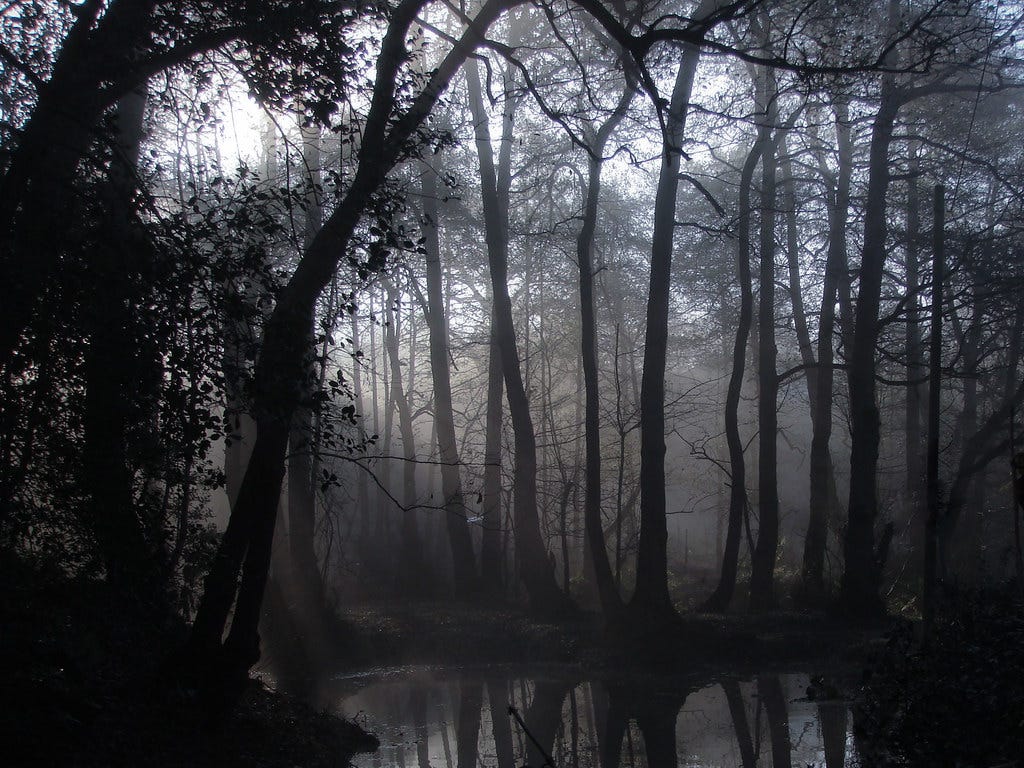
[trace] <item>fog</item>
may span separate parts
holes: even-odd
[[[1011,650],[1024,638],[1024,449],[1020,448],[1024,174],[1019,3],[790,0],[449,2],[25,2],[0,8],[0,574],[14,716],[1,732],[18,764],[361,765],[751,765],[770,758],[772,765],[1010,765],[1023,751],[1024,668]]]

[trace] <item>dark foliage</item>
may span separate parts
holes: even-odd
[[[864,691],[865,699],[856,711],[856,731],[864,764],[881,766],[956,765],[985,766],[1002,764],[1024,754],[1024,627],[1024,607],[1008,589],[947,593],[947,615],[935,626],[934,635],[924,644],[915,639],[912,625],[904,624],[895,629],[870,671]]]

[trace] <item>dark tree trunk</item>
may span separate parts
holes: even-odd
[[[668,110],[660,173],[655,202],[651,265],[647,310],[643,368],[640,401],[641,458],[640,479],[641,492],[640,529],[636,570],[636,586],[630,605],[631,621],[654,626],[672,621],[677,617],[668,592],[667,575],[667,535],[665,480],[665,379],[671,270],[681,152],[691,91],[700,54],[699,46],[687,43],[683,50]],[[698,18],[707,15],[716,4],[711,0],[705,0],[696,12]]]
[[[725,611],[731,603],[735,590],[743,521],[747,503],[745,475],[746,471],[742,440],[739,431],[738,411],[745,369],[747,345],[752,322],[753,303],[750,249],[750,194],[754,172],[769,138],[767,125],[758,128],[758,136],[746,158],[740,177],[737,228],[738,251],[737,264],[741,298],[740,311],[733,351],[732,366],[725,404],[725,428],[730,460],[730,494],[729,517],[720,578],[715,591],[704,605],[706,611]]]
[[[431,370],[433,383],[434,414],[444,502],[446,528],[452,557],[455,594],[462,599],[478,592],[479,582],[472,542],[466,518],[466,509],[460,477],[460,462],[455,431],[449,364],[448,332],[444,307],[438,224],[437,185],[434,170],[424,167],[422,179],[424,218],[423,230],[426,241],[427,313]]]
[[[501,444],[502,426],[502,416],[503,378],[500,353],[494,329],[494,320],[492,311],[488,367],[488,382],[485,431],[485,461],[482,496],[483,531],[481,549],[481,578],[484,590],[493,597],[501,596],[503,589],[502,511],[501,472],[502,448]]]
[[[921,432],[922,399],[922,382],[925,376],[918,304],[918,292],[920,288],[919,266],[920,218],[917,176],[919,167],[915,142],[911,142],[908,166],[907,210],[906,219],[907,228],[906,261],[905,267],[908,299],[905,344],[907,386],[906,391],[905,422],[906,478],[906,513],[909,519],[920,519],[918,505],[923,495],[924,468],[922,458],[924,454],[924,445]],[[919,523],[914,529],[920,533],[921,527]]]
[[[829,512],[838,506],[830,444],[833,420],[835,311],[840,285],[847,270],[847,238],[846,234],[853,160],[848,108],[845,100],[837,99],[834,103],[838,166],[828,206],[829,242],[819,320],[817,370],[814,378],[817,395],[814,404],[810,461],[810,480],[809,517],[803,557],[801,579],[804,598],[813,602],[822,597],[826,589],[824,571],[828,529]],[[820,165],[823,171],[827,168],[822,161]]]
[[[257,627],[283,474],[289,422],[301,395],[297,385],[303,374],[302,348],[294,340],[303,338],[312,321],[314,302],[332,277],[366,205],[400,155],[401,148],[424,119],[481,34],[507,4],[504,0],[485,3],[465,41],[455,46],[402,117],[393,119],[397,73],[406,56],[406,32],[422,7],[422,0],[406,0],[394,9],[378,60],[375,86],[359,152],[359,165],[348,192],[305,252],[267,322],[255,374],[254,397],[257,437],[237,502],[207,579],[189,641],[189,660],[195,672],[220,674],[204,681],[208,687],[218,680],[239,681],[259,654]],[[245,556],[245,566],[227,646],[221,651],[220,641],[236,591],[238,570]]]
[[[585,398],[585,475],[584,520],[587,548],[603,613],[608,619],[615,620],[622,611],[622,602],[613,577],[604,536],[601,512],[601,483],[600,398],[598,376],[596,323],[593,291],[594,285],[593,249],[601,184],[602,154],[608,139],[625,114],[634,93],[632,83],[628,82],[615,112],[591,137],[586,194],[584,200],[582,225],[577,237],[577,257],[579,276],[582,363]]]
[[[775,340],[775,271],[776,169],[776,143],[769,138],[765,143],[761,158],[762,164],[758,333],[758,414],[759,460],[758,483],[758,536],[751,563],[750,604],[753,609],[765,609],[774,606],[773,582],[779,535],[779,511],[777,465],[778,418],[777,413],[778,378],[776,369],[777,351]],[[764,73],[760,88],[762,92],[762,110],[769,134],[777,121],[777,111],[774,106],[777,88],[771,70]]]
[[[725,680],[721,684],[724,691],[740,753],[742,768],[755,768],[757,761],[741,690],[739,683],[735,680]]]
[[[558,587],[541,534],[537,501],[537,464],[536,441],[516,343],[511,302],[508,290],[508,246],[507,231],[498,194],[498,179],[494,166],[487,120],[474,61],[467,63],[467,80],[475,125],[481,180],[485,229],[493,299],[493,329],[501,356],[501,364],[514,434],[515,462],[513,486],[515,527],[515,554],[519,575],[525,585],[532,607],[542,613],[554,613],[566,607],[567,599]]]
[[[773,768],[790,768],[792,759],[791,755],[792,749],[785,696],[778,676],[758,676],[758,695],[767,715],[769,728]]]
[[[844,544],[845,568],[842,580],[841,601],[845,609],[855,615],[879,615],[884,609],[880,596],[882,553],[876,551],[874,529],[878,511],[876,482],[880,433],[880,421],[875,389],[875,349],[879,333],[879,312],[882,280],[886,258],[886,200],[890,176],[888,154],[898,107],[893,76],[887,73],[883,78],[881,103],[872,126],[859,289],[856,306],[853,346],[849,353],[850,420],[852,440],[848,520]],[[889,4],[895,19],[895,0]]]
[[[508,686],[507,681],[496,678],[487,679],[486,685],[487,695],[492,725],[496,759],[498,768],[514,768],[514,758],[511,725],[510,719],[507,711],[506,694]]]
[[[526,748],[526,765],[541,766],[552,764],[548,758],[552,753],[556,735],[562,724],[562,707],[571,686],[568,682],[557,680],[538,680],[535,685],[533,699],[523,718],[529,731],[539,744],[540,748],[529,739]]]
[[[457,714],[456,741],[457,768],[477,768],[478,762],[478,747],[483,695],[483,682],[464,680],[460,682],[460,695]]]
[[[314,469],[315,432],[313,402],[322,374],[317,368],[318,363],[315,359],[315,321],[307,330],[304,342],[306,361],[306,372],[301,402],[292,419],[289,441],[289,450],[287,474],[288,492],[288,539],[294,585],[299,592],[300,620],[310,622],[325,609],[325,596],[315,548],[316,520],[316,480]],[[304,130],[303,141],[303,161],[309,175],[310,190],[306,194],[305,219],[305,246],[311,243],[323,220],[315,186],[319,181],[320,151],[319,135]],[[325,366],[327,361],[320,360],[318,365]]]
[[[817,708],[819,721],[821,729],[825,762],[825,768],[843,768],[846,764],[846,746],[848,711],[845,702],[837,703],[819,704]]]
[[[23,129],[0,184],[0,283],[6,291],[0,323],[0,369],[6,369],[25,329],[30,325],[38,298],[58,264],[65,235],[76,217],[77,201],[73,182],[94,138],[94,132],[104,112],[148,79],[131,64],[139,49],[147,43],[152,32],[154,0],[140,2],[114,1],[104,11],[102,3],[91,0],[80,5],[76,19],[61,47],[49,79],[39,91],[37,105]]]
[[[925,532],[925,558],[923,580],[922,610],[925,633],[929,634],[935,618],[939,571],[938,562],[938,530],[941,514],[941,490],[939,484],[939,440],[941,397],[941,367],[943,286],[945,266],[944,245],[945,209],[944,186],[935,186],[933,220],[932,294],[930,316],[928,423],[928,444],[926,474],[927,506],[928,515]]]

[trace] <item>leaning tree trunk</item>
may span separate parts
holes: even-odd
[[[149,78],[133,64],[139,50],[147,44],[153,29],[154,0],[135,1],[115,0],[105,8],[96,0],[90,0],[77,7],[76,20],[62,44],[48,81],[38,91],[38,101],[28,122],[23,126],[0,183],[0,284],[6,288],[0,322],[0,369],[7,369],[24,330],[29,326],[40,295],[58,266],[65,237],[79,207],[73,181],[94,139],[94,132],[104,113]]]
[[[307,329],[304,342],[307,364],[302,401],[293,416],[289,438],[288,475],[288,541],[294,585],[300,592],[298,604],[305,615],[300,620],[308,620],[325,609],[325,595],[315,549],[316,515],[316,479],[314,475],[314,400],[320,376],[316,370],[315,351],[315,323]],[[305,241],[308,246],[321,224],[322,216],[316,186],[319,180],[320,152],[319,135],[312,131],[303,130],[303,161],[309,174],[305,210]]]
[[[186,662],[207,686],[241,681],[259,654],[258,617],[267,575],[291,416],[299,400],[303,363],[302,347],[294,341],[303,337],[312,320],[315,301],[332,277],[366,206],[400,156],[402,147],[430,112],[444,88],[467,57],[481,34],[507,5],[506,0],[493,0],[483,5],[472,26],[441,63],[406,112],[394,119],[398,73],[407,56],[405,41],[408,29],[422,8],[423,0],[404,0],[394,10],[379,54],[373,95],[365,125],[358,166],[347,193],[303,255],[293,275],[281,293],[264,330],[263,345],[255,370],[254,405],[257,433],[254,449],[231,518],[209,573],[189,639]],[[227,643],[222,646],[221,639],[237,591],[238,599]],[[236,580],[244,557],[245,561],[241,585]]]

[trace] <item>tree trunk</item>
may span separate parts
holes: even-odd
[[[721,684],[725,695],[740,753],[742,768],[756,768],[757,761],[741,690],[738,680],[725,680]]]
[[[431,594],[432,587],[428,564],[425,560],[416,512],[416,489],[415,474],[417,465],[415,439],[410,403],[405,391],[400,364],[395,306],[398,300],[397,291],[391,283],[386,281],[387,297],[385,337],[385,346],[390,365],[391,390],[398,415],[403,454],[403,487],[401,501],[399,586],[401,594],[422,597]]]
[[[536,440],[516,344],[511,301],[508,291],[508,253],[507,226],[503,220],[497,192],[498,180],[494,165],[486,113],[484,109],[475,62],[468,61],[466,67],[480,168],[488,259],[494,305],[492,319],[500,353],[507,398],[514,431],[515,460],[514,479],[515,553],[519,574],[527,590],[532,607],[540,613],[555,613],[566,606],[566,598],[558,587],[542,538],[538,517]]]
[[[428,310],[427,315],[431,369],[433,385],[434,414],[444,502],[445,520],[452,557],[455,593],[457,597],[466,598],[478,593],[479,581],[471,539],[466,517],[466,508],[460,479],[460,464],[454,422],[449,361],[448,333],[444,307],[439,236],[436,174],[432,169],[424,167],[422,178],[424,217],[423,231],[425,236]]]
[[[88,521],[103,555],[108,580],[119,589],[145,599],[155,598],[152,579],[155,574],[154,551],[134,508],[132,475],[128,453],[128,418],[126,403],[137,402],[139,346],[133,308],[138,305],[141,276],[137,265],[146,259],[147,246],[133,218],[136,166],[142,134],[146,94],[144,90],[132,92],[120,101],[116,113],[115,149],[108,182],[102,188],[103,219],[96,231],[97,243],[92,254],[93,268],[108,295],[85,310],[89,341],[84,360],[85,381],[84,442],[82,457],[83,487],[88,495]]]
[[[918,297],[920,287],[919,266],[920,219],[917,177],[919,170],[916,142],[911,142],[909,146],[907,203],[906,223],[907,227],[906,262],[905,267],[908,299],[905,341],[906,371],[907,378],[905,416],[906,486],[906,513],[909,519],[918,519],[918,505],[923,495],[924,468],[922,460],[924,445],[921,433],[922,395],[922,382],[926,370],[923,362]],[[921,532],[920,524],[913,529]]]
[[[504,557],[502,542],[502,497],[501,488],[503,376],[501,366],[501,357],[496,336],[492,310],[488,368],[488,382],[485,427],[485,445],[482,502],[483,533],[481,547],[481,578],[484,590],[492,597],[499,597],[504,589],[502,580]]]
[[[640,532],[637,558],[635,591],[629,606],[632,622],[656,626],[674,620],[677,616],[669,595],[667,579],[667,535],[665,480],[665,380],[671,271],[681,151],[693,82],[700,54],[699,46],[689,43],[684,46],[669,105],[655,205],[640,407],[641,455],[640,482],[641,489]],[[702,19],[716,7],[714,0],[705,0],[695,14]]]
[[[483,691],[483,682],[464,680],[459,683],[460,693],[457,715],[456,740],[457,768],[477,768],[478,762],[478,746],[482,707]]]
[[[39,91],[39,99],[28,122],[19,133],[19,140],[0,183],[0,285],[5,286],[5,299],[0,320],[0,369],[7,369],[14,350],[32,319],[37,301],[58,264],[64,239],[78,208],[73,181],[94,137],[94,132],[104,112],[145,82],[146,76],[135,71],[131,62],[152,33],[154,0],[139,2],[114,1],[103,11],[102,3],[91,0],[82,4],[56,58],[50,78]]]
[[[579,274],[582,364],[585,398],[585,477],[584,516],[585,540],[603,613],[609,619],[615,619],[622,610],[622,602],[615,584],[608,558],[601,513],[601,485],[600,398],[598,376],[596,323],[593,289],[594,268],[593,251],[601,183],[602,163],[600,159],[608,139],[623,117],[635,92],[632,83],[628,82],[614,114],[591,136],[586,194],[584,200],[582,225],[577,237],[577,259]]]
[[[750,603],[753,609],[765,609],[774,606],[773,577],[779,537],[779,511],[777,465],[778,420],[777,413],[778,378],[776,369],[777,351],[775,340],[775,233],[776,207],[776,148],[774,140],[767,138],[762,153],[762,183],[761,192],[758,336],[758,383],[759,449],[758,536],[751,564]],[[777,111],[774,106],[777,88],[772,70],[763,73],[761,110],[770,134],[777,121]]]
[[[757,680],[758,694],[760,701],[764,705],[768,720],[772,758],[772,768],[789,768],[792,764],[792,750],[786,701],[779,677],[775,675],[759,676]]]
[[[308,327],[304,340],[306,367],[302,400],[293,417],[289,437],[288,478],[288,495],[289,551],[295,587],[299,590],[300,621],[308,620],[325,609],[325,596],[315,549],[316,515],[316,482],[313,457],[315,446],[313,401],[321,375],[316,371],[315,348],[315,322]],[[323,220],[315,186],[319,181],[320,151],[319,135],[309,130],[303,130],[303,158],[305,167],[309,173],[305,212],[305,246],[311,243]]]
[[[737,228],[738,252],[738,273],[741,295],[740,312],[733,351],[732,367],[727,392],[725,410],[725,428],[730,461],[730,494],[729,517],[720,579],[715,591],[704,605],[704,610],[724,612],[731,603],[735,589],[743,520],[747,504],[743,445],[739,431],[738,411],[745,369],[747,345],[752,322],[753,308],[752,281],[750,259],[750,218],[751,214],[750,195],[754,172],[764,149],[770,139],[768,126],[763,125],[758,128],[758,135],[746,158],[740,177]]]
[[[943,300],[945,207],[944,188],[940,185],[935,187],[933,223],[933,250],[932,293],[929,356],[928,445],[926,474],[927,504],[928,514],[925,533],[925,556],[922,607],[925,634],[929,634],[935,618],[938,583],[938,529],[940,517],[941,491],[939,484],[939,441],[941,394],[942,308]]]
[[[880,596],[882,553],[876,551],[874,529],[878,508],[876,481],[880,433],[880,422],[875,390],[875,349],[880,330],[879,313],[882,280],[886,258],[886,200],[890,178],[889,165],[889,149],[899,105],[893,74],[883,74],[880,106],[873,123],[870,148],[859,288],[856,306],[853,345],[849,353],[850,422],[852,439],[848,520],[844,544],[845,567],[842,580],[841,601],[847,612],[856,615],[879,615],[884,609]],[[890,23],[894,24],[898,14],[898,0],[890,0]]]
[[[815,379],[817,393],[812,420],[812,438],[810,460],[810,478],[809,517],[802,563],[801,584],[805,599],[815,601],[823,597],[826,589],[824,571],[828,529],[829,511],[838,506],[834,469],[829,447],[833,425],[835,308],[843,276],[847,271],[847,223],[853,162],[848,105],[841,97],[834,102],[838,163],[834,185],[828,207],[829,242],[819,320],[817,368]],[[819,162],[822,171],[826,169],[824,162]]]
[[[289,422],[300,396],[298,385],[303,373],[303,354],[295,339],[301,339],[312,321],[315,301],[334,273],[366,205],[400,155],[401,148],[424,119],[481,34],[506,5],[505,0],[486,2],[466,36],[439,65],[417,98],[399,120],[393,119],[398,71],[407,54],[405,43],[408,28],[421,10],[422,0],[407,0],[396,6],[382,42],[373,94],[359,152],[359,164],[348,191],[305,252],[265,326],[263,344],[255,372],[254,398],[257,432],[253,453],[234,510],[210,571],[189,640],[189,659],[196,673],[221,673],[205,685],[242,680],[258,654],[257,621],[266,577],[283,472]],[[245,566],[228,643],[221,652],[220,641],[236,591],[237,573],[245,555]]]

